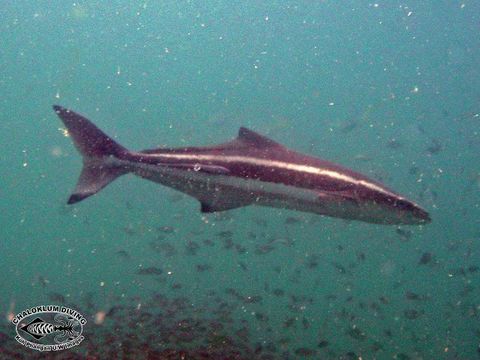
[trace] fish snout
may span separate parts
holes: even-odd
[[[414,211],[414,217],[420,221],[420,223],[422,223],[426,224],[431,222],[431,218],[428,212],[421,208],[417,206],[415,210]]]
[[[416,204],[408,200],[404,199],[400,199],[395,202],[394,206],[404,214],[408,214],[407,218],[409,219],[407,223],[414,224],[426,224],[431,222],[431,218],[428,212]]]

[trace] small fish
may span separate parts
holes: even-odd
[[[130,256],[128,252],[124,250],[118,250],[116,253],[119,257],[127,260],[130,259]]]
[[[232,239],[233,238],[225,238],[227,239],[223,239],[223,243],[224,249],[232,249],[234,247],[234,243]]]
[[[345,123],[341,126],[341,127],[340,131],[345,134],[350,132],[356,128],[358,124],[358,122],[354,121],[349,121]]]
[[[255,254],[262,255],[267,254],[274,250],[276,248],[270,244],[265,244],[263,245],[257,245],[255,250]]]
[[[432,139],[431,141],[431,145],[426,149],[427,153],[431,155],[437,154],[444,149],[444,147],[438,139]]]
[[[128,235],[131,236],[135,235],[136,232],[134,226],[132,224],[128,224],[128,225],[123,227],[124,232]]]
[[[310,328],[310,323],[307,318],[303,317],[302,320],[302,324],[304,330],[305,328],[305,330]]]
[[[60,294],[55,292],[52,292],[48,294],[49,301],[50,299],[51,301],[63,304],[67,301],[66,300],[64,296]]]
[[[428,264],[432,261],[433,257],[433,255],[429,252],[424,252],[421,257],[419,261],[419,265],[424,265]]]
[[[205,239],[204,241],[203,239],[203,244],[207,246],[212,247],[215,245],[214,241],[210,239]]]
[[[175,203],[180,201],[184,199],[185,196],[183,194],[177,193],[171,194],[173,195],[168,196],[168,200],[172,203]]]
[[[479,271],[480,268],[478,267],[480,266],[472,265],[470,266],[469,266],[467,270],[471,273],[475,273],[475,272]]]
[[[311,357],[316,355],[316,350],[302,347],[303,348],[297,348],[295,351],[295,355],[301,356],[304,357]]]
[[[175,228],[171,226],[161,226],[157,228],[158,232],[160,232],[166,234],[171,234],[175,232]]]
[[[200,247],[198,243],[192,240],[188,240],[186,245],[185,246],[185,253],[188,255],[196,255]]]
[[[458,268],[450,269],[449,272],[449,274],[456,276],[466,276],[466,272],[464,268],[460,267]]]
[[[412,309],[408,309],[404,310],[404,317],[410,320],[414,320],[418,318],[424,314],[424,311],[422,310],[418,310],[411,308]]]
[[[408,170],[409,175],[417,175],[420,171],[420,169],[416,166],[412,166],[411,168],[410,166],[409,172]]]
[[[243,298],[237,290],[233,288],[226,288],[225,291],[228,295],[234,296],[234,297],[242,299]]]
[[[373,160],[373,158],[367,155],[363,154],[358,154],[354,156],[353,159],[359,161],[363,161],[367,162]]]
[[[281,244],[286,246],[289,247],[293,244],[293,240],[287,237],[281,237],[277,238],[271,238],[268,243],[268,244],[272,245],[277,244]]]
[[[386,305],[390,304],[390,299],[385,296],[380,296],[379,298],[380,302],[384,305]]]
[[[244,298],[244,302],[247,303],[251,304],[252,303],[258,303],[262,301],[263,300],[261,296],[257,295],[253,296],[247,296]]]
[[[138,270],[137,270],[136,274],[141,275],[161,275],[163,272],[163,270],[157,267],[149,267],[145,268],[142,268]]]
[[[425,295],[421,295],[411,291],[406,291],[405,296],[407,300],[417,301],[421,301],[426,299],[426,297]]]
[[[255,318],[260,321],[265,322],[267,322],[269,319],[270,318],[266,315],[262,313],[257,311],[256,313],[255,311]]]
[[[325,340],[321,340],[318,344],[317,346],[320,348],[323,348],[329,346],[330,342],[329,344],[329,341]]]
[[[212,266],[208,264],[197,264],[196,266],[197,272],[204,272],[212,269]]]
[[[397,228],[396,231],[397,234],[400,235],[401,239],[406,242],[410,240],[413,234],[413,232],[409,230],[406,230],[401,228]]]
[[[153,241],[149,243],[149,244],[152,250],[161,253],[166,257],[171,257],[175,255],[176,255],[177,251],[175,247],[171,244],[167,242],[159,243],[153,242]]]
[[[257,218],[252,218],[252,220],[255,224],[263,227],[267,227],[268,226],[268,222],[265,219],[256,217]]]
[[[105,315],[107,317],[112,317],[119,313],[120,312],[124,309],[123,306],[119,305],[114,305],[116,306],[112,306]]]
[[[247,252],[247,248],[246,248],[243,246],[239,244],[235,244],[235,250],[236,250],[238,254],[245,254]]]
[[[233,232],[231,231],[221,231],[216,234],[216,235],[221,238],[225,239],[226,238],[231,238],[233,236]]]
[[[284,296],[285,292],[284,290],[277,288],[273,290],[273,294],[278,297],[280,297]]]
[[[357,327],[356,326],[351,328],[347,331],[347,335],[348,335],[354,339],[361,341],[364,341],[367,337],[365,333]]]
[[[378,341],[374,341],[371,347],[374,352],[377,352],[384,349],[384,348],[383,344]]]
[[[238,337],[244,341],[248,341],[249,333],[249,331],[247,327],[242,327],[242,328],[236,331],[235,334]]]
[[[3,349],[6,344],[11,338],[11,335],[7,335],[6,333],[0,331],[0,345]],[[17,358],[21,358],[20,356]]]
[[[307,268],[311,269],[315,268],[319,265],[320,259],[320,258],[317,254],[313,254],[309,256],[306,262],[306,264]]]
[[[295,225],[301,223],[301,220],[299,218],[295,217],[287,217],[284,222],[287,225]]]
[[[391,138],[387,143],[387,147],[395,150],[400,148],[403,147],[403,144],[395,138]]]
[[[248,269],[246,264],[242,261],[238,261],[238,264],[242,270],[247,271]]]
[[[49,285],[50,281],[42,276],[40,274],[38,277],[38,281],[40,285],[44,288],[45,288]]]
[[[332,264],[335,268],[340,274],[346,274],[347,271],[344,266],[336,262],[332,262]]]
[[[293,326],[297,320],[297,318],[293,317],[291,317],[289,318],[283,322],[284,329],[285,328],[289,328]]]

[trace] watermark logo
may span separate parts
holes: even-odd
[[[68,349],[81,343],[84,338],[83,334],[83,328],[87,321],[82,315],[75,310],[63,306],[53,305],[41,305],[26,310],[16,315],[11,322],[15,325],[17,334],[15,338],[19,343],[29,348],[41,351],[56,351]]]

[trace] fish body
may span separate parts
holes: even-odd
[[[429,214],[415,203],[389,189],[380,183],[349,169],[315,157],[299,153],[244,127],[240,128],[237,138],[219,145],[202,147],[163,148],[139,151],[129,151],[106,135],[85,117],[60,106],[54,106],[55,111],[65,125],[75,145],[83,157],[84,166],[76,188],[67,203],[71,204],[81,201],[97,192],[119,176],[131,173],[143,178],[178,190],[199,200],[204,213],[223,211],[250,205],[257,205],[296,210],[352,220],[384,224],[424,224],[430,222]]]
[[[49,334],[50,334],[57,330],[55,330],[55,325],[46,322],[40,321],[39,322],[37,317],[37,322],[29,324],[27,328],[25,330],[33,336],[38,337],[42,337]]]
[[[31,336],[38,340],[46,336],[56,332],[60,333],[57,338],[59,339],[65,336],[72,336],[74,337],[78,335],[78,332],[74,328],[76,321],[72,319],[66,319],[57,316],[55,320],[59,322],[59,324],[53,324],[45,321],[40,318],[37,318],[27,324],[24,324],[20,329],[27,333]]]

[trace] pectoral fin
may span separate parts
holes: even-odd
[[[234,209],[250,205],[251,203],[252,202],[240,201],[219,201],[219,199],[214,199],[216,200],[212,202],[204,201],[200,201],[201,207],[201,212],[204,213],[209,213],[225,211]]]

